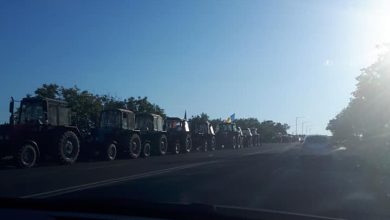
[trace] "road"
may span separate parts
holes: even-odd
[[[198,152],[180,155],[157,156],[145,159],[129,160],[119,160],[111,162],[81,162],[71,166],[61,166],[49,165],[23,170],[3,166],[0,170],[0,197],[43,198],[126,198],[157,202],[200,203],[224,205],[273,210],[352,219],[378,219],[389,218],[390,202],[390,175],[379,170],[359,157],[346,151],[337,151],[329,158],[310,157],[303,160],[300,156],[300,146],[296,144],[267,144],[261,147],[209,152]]]

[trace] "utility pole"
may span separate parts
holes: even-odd
[[[306,134],[309,135],[307,134],[311,133],[311,124],[310,126],[306,126]]]
[[[295,131],[296,129],[295,135],[298,136],[298,119],[303,118],[305,118],[301,116],[297,116],[296,119],[296,124],[295,122],[296,127]]]
[[[302,121],[302,137],[304,134],[304,124],[309,122],[307,121]]]

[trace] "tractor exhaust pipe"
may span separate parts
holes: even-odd
[[[11,113],[9,123],[11,124],[9,125],[14,125],[14,104],[15,102],[13,97],[11,97],[11,100],[9,106],[9,112]]]

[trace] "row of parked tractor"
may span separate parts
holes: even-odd
[[[257,146],[261,145],[259,134],[255,128],[240,129],[235,123],[221,123],[216,126],[215,130],[211,123],[207,121],[188,120],[177,117],[170,117],[164,118],[160,115],[144,112],[138,113],[125,109],[107,109],[100,112],[99,125],[87,133],[81,132],[77,126],[71,124],[71,111],[68,103],[59,100],[37,97],[28,97],[21,100],[19,110],[15,113],[13,99],[10,103],[9,110],[11,114],[10,123],[0,126],[0,158],[7,157],[14,160],[18,167],[27,168],[35,166],[41,160],[54,160],[64,164],[74,164],[80,156],[99,158],[105,160],[114,160],[118,158],[129,158],[148,157],[152,155],[158,155],[188,153],[195,150],[200,151],[212,151],[225,148],[233,149],[237,148]]]

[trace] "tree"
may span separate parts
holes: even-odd
[[[164,110],[158,105],[150,102],[147,97],[139,97],[137,98],[131,97],[124,100],[120,100],[109,95],[97,95],[85,90],[81,90],[76,86],[68,88],[54,84],[44,84],[35,90],[35,96],[64,100],[67,101],[72,111],[72,123],[78,126],[82,131],[88,132],[91,128],[96,127],[99,121],[100,112],[105,109],[122,108],[126,108],[138,112],[147,112],[159,114],[165,117]]]
[[[59,88],[61,88],[56,84],[43,84],[42,87],[36,89],[34,93],[35,93],[36,96],[44,97],[49,98],[56,99],[60,98]]]
[[[235,121],[236,124],[242,128],[258,128],[259,130],[260,125],[260,121],[259,123],[258,119],[254,118],[240,118]]]
[[[215,130],[217,128],[218,124],[223,123],[223,120],[220,118],[216,119],[214,119],[210,120],[210,122],[214,128]]]
[[[386,54],[381,55],[375,63],[368,67],[361,70],[361,74],[356,78],[357,82],[356,89],[352,94],[353,95],[347,107],[340,112],[335,118],[330,120],[328,124],[327,129],[331,131],[335,138],[343,140],[347,140],[359,138],[364,139],[372,139],[386,137],[390,134],[390,90],[388,89],[390,84],[390,55],[388,51]]]
[[[129,109],[131,109],[136,112],[147,112],[162,115],[160,116],[166,117],[166,116],[163,109],[158,105],[150,102],[147,97],[142,97],[144,98],[139,97],[136,99],[133,97],[131,97],[127,99],[127,103],[126,103]]]
[[[200,115],[196,115],[191,117],[191,119],[189,119],[190,124],[191,123],[198,124],[204,123],[208,121],[209,121],[209,116],[205,113],[201,113]]]

